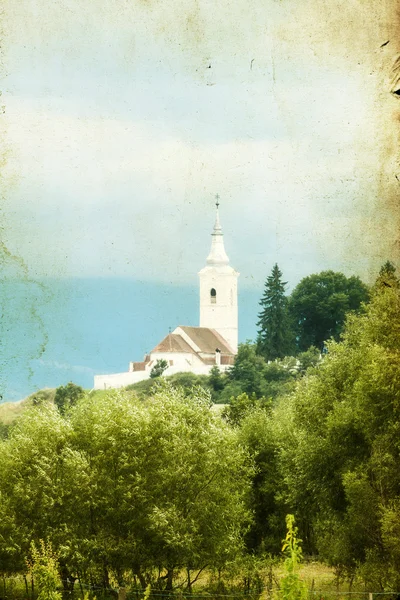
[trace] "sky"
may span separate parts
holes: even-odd
[[[38,280],[123,280],[174,289],[197,286],[197,273],[203,265],[209,249],[216,193],[220,196],[221,219],[230,263],[239,271],[242,293],[259,291],[277,261],[291,290],[305,275],[332,268],[371,281],[387,258],[399,263],[398,146],[399,100],[390,93],[392,67],[399,53],[398,18],[394,0],[219,0],[118,0],[18,0],[5,0],[2,5],[1,188],[1,235],[2,279],[31,282],[22,300],[14,301],[20,292],[3,294],[2,338],[16,327],[21,330],[18,315],[25,314],[28,328],[37,329],[43,301],[47,317],[57,314],[62,321],[66,299],[55,293],[50,301],[37,298]],[[44,346],[56,335],[57,321],[46,323]],[[13,353],[3,343],[3,365],[11,365]],[[103,320],[107,318],[94,301],[92,312]],[[139,307],[139,286],[130,307]],[[40,342],[33,353],[41,360]],[[99,357],[93,352],[93,369]]]

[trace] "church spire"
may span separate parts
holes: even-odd
[[[220,224],[219,215],[219,196],[217,193],[216,198],[216,218],[212,234],[212,240],[210,253],[207,259],[207,265],[211,265],[215,266],[222,265],[229,265],[229,259],[225,251],[223,237],[222,229]]]

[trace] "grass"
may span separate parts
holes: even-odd
[[[0,422],[6,425],[13,423],[27,408],[33,405],[35,401],[54,402],[55,389],[47,388],[34,393],[22,400],[15,402],[5,402],[0,405]]]

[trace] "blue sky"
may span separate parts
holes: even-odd
[[[257,292],[276,261],[292,287],[307,274],[330,268],[359,276],[368,282],[387,258],[396,259],[398,226],[391,202],[397,195],[397,101],[387,92],[390,67],[397,52],[394,10],[370,0],[305,0],[244,0],[213,2],[209,0],[119,0],[77,1],[9,0],[4,3],[3,94],[2,242],[9,253],[2,266],[6,277],[41,278],[121,278],[166,286],[197,286],[197,274],[209,250],[215,193],[221,196],[221,218],[231,263],[241,274],[241,289]]]

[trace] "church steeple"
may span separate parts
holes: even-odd
[[[229,265],[229,259],[226,253],[224,246],[223,235],[219,217],[219,197],[217,194],[216,211],[216,217],[214,227],[212,234],[212,238],[211,249],[209,254],[207,258],[207,265]]]
[[[223,235],[219,217],[219,196],[217,195],[215,223],[212,234],[211,250],[207,258],[206,265],[200,272],[200,327],[206,327],[216,329],[224,338],[235,352],[237,351],[238,329],[237,300],[237,279],[239,275],[229,264],[229,259],[225,251]]]

